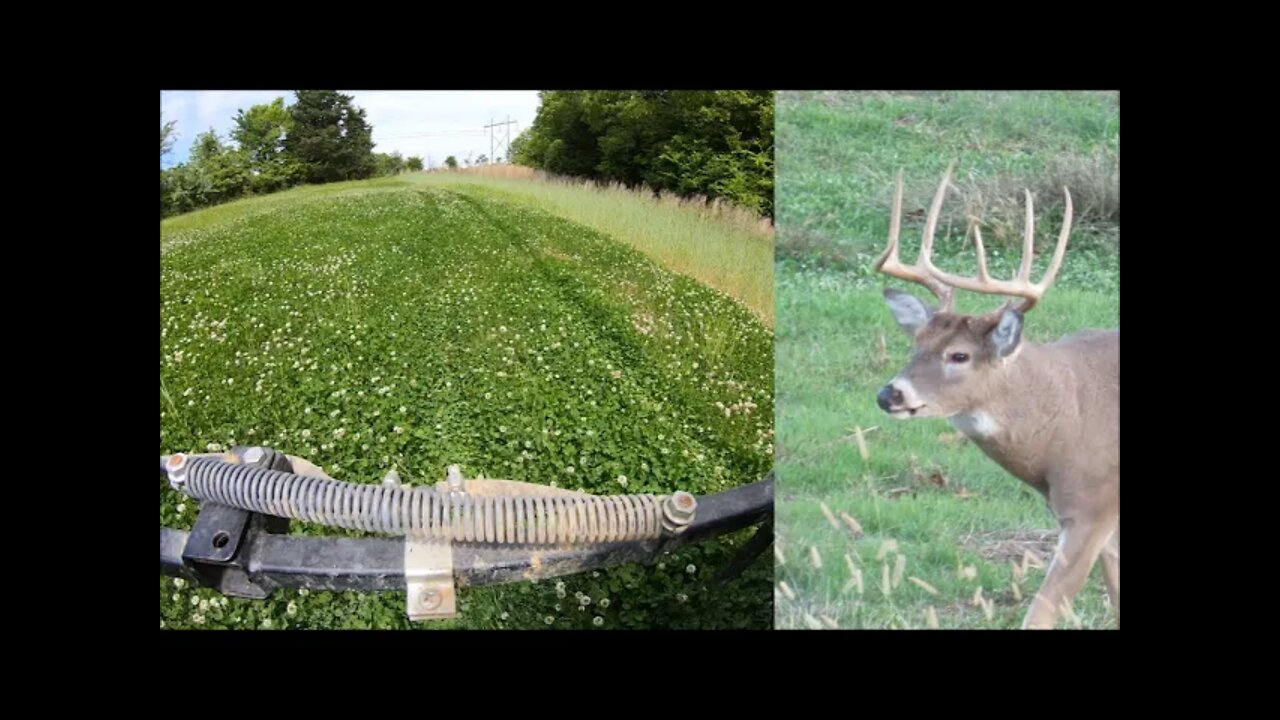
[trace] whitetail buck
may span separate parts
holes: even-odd
[[[1050,628],[1084,584],[1100,555],[1105,583],[1119,621],[1119,331],[1084,330],[1042,346],[1022,340],[1023,318],[1052,284],[1063,260],[1072,220],[1071,194],[1067,190],[1063,226],[1049,267],[1040,283],[1031,283],[1034,226],[1032,197],[1026,192],[1026,221],[1021,265],[1014,281],[991,280],[979,230],[973,226],[978,264],[977,278],[960,277],[938,269],[931,261],[933,237],[952,172],[949,168],[933,199],[926,221],[919,260],[907,267],[898,259],[903,180],[899,173],[893,204],[888,247],[874,265],[879,272],[925,286],[940,302],[933,308],[909,294],[886,288],[886,300],[898,324],[913,337],[915,346],[909,364],[878,393],[878,406],[895,418],[941,417],[946,418],[1003,468],[1043,494],[1062,528],[1054,558],[1024,620],[1023,628]],[[953,288],[1023,299],[1018,308],[1008,304],[987,315],[970,316],[953,313]]]

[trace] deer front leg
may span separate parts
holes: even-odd
[[[1094,516],[1063,519],[1058,546],[1041,588],[1032,599],[1031,605],[1022,627],[1026,629],[1052,629],[1055,625],[1064,602],[1071,600],[1083,586],[1104,547],[1115,531],[1117,523],[1109,518]]]
[[[1120,595],[1119,575],[1120,565],[1119,540],[1119,529],[1117,528],[1101,552],[1101,558],[1105,580],[1111,603],[1115,611],[1118,625],[1119,625]]]

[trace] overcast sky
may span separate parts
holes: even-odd
[[[515,120],[510,127],[512,139],[533,122],[539,103],[536,91],[364,91],[340,90],[345,94],[353,96],[355,105],[366,110],[366,118],[372,126],[376,152],[399,152],[406,158],[417,155],[439,167],[447,155],[455,155],[460,161],[469,156],[490,155],[490,136],[484,126],[493,121]],[[211,128],[227,141],[236,113],[255,104],[267,103],[284,96],[286,105],[293,104],[293,91],[162,91],[160,98],[164,121],[176,120],[177,141],[172,151],[162,159],[162,168],[187,161],[192,143],[197,135]],[[494,156],[506,156],[504,147],[495,151]],[[500,139],[502,127],[495,130]]]

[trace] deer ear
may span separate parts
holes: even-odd
[[[998,321],[987,334],[987,341],[995,357],[1004,358],[1012,354],[1018,347],[1021,341],[1021,335],[1023,323],[1023,316],[1019,311],[1011,307],[1007,307],[1001,313]]]
[[[887,303],[899,326],[910,335],[914,336],[920,329],[926,325],[935,313],[935,308],[925,305],[921,300],[910,294],[892,289],[885,289],[884,293]]]

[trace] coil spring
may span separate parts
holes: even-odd
[[[654,539],[662,535],[661,508],[667,496],[641,495],[587,496],[474,496],[463,493],[443,493],[430,488],[358,484],[282,472],[249,465],[234,465],[212,459],[190,458],[183,490],[193,497],[259,513],[356,530],[395,535],[411,535],[443,540],[513,544],[591,543]]]

